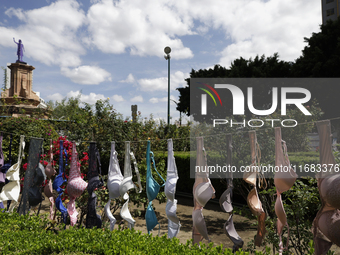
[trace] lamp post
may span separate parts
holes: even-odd
[[[171,48],[167,46],[167,47],[164,48],[164,51],[166,55],[164,55],[164,57],[167,61],[168,59],[168,100],[167,121],[169,131],[170,129],[170,56]]]
[[[172,99],[169,100],[173,101],[178,107],[178,102]],[[179,111],[180,113],[180,120],[179,118],[180,122],[180,127],[181,125],[181,111]]]

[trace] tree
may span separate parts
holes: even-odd
[[[310,38],[303,38],[308,45],[304,48],[301,56],[297,59],[292,69],[292,76],[294,77],[331,78],[340,77],[340,17],[336,21],[328,20],[326,24],[320,26],[321,31],[317,33],[313,33]],[[333,84],[331,79],[329,84],[324,84],[316,83],[308,88],[319,103],[321,108],[325,113],[324,117],[327,118],[339,117],[339,94],[334,92],[339,92],[339,84]]]

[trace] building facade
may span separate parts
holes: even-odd
[[[336,20],[339,15],[339,12],[340,0],[321,0],[322,10],[322,24],[324,24],[328,21],[326,20]]]

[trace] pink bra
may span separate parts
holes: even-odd
[[[80,165],[78,158],[78,154],[76,150],[76,144],[73,140],[72,145],[72,156],[71,160],[70,173],[68,183],[66,188],[70,198],[69,204],[68,202],[67,206],[67,210],[70,217],[70,222],[72,227],[73,226],[75,225],[77,221],[77,217],[78,213],[75,207],[75,199],[79,197],[84,192],[88,185],[88,183],[86,182],[81,178]]]
[[[53,158],[52,141],[52,139],[50,139],[50,150],[49,155],[50,153],[50,159],[48,163],[45,168],[45,172],[46,176],[50,179],[56,174],[56,172],[52,164]],[[47,195],[46,192],[45,194]]]

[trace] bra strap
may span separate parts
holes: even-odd
[[[133,162],[135,171],[137,176],[137,183],[139,190],[138,192],[137,189],[136,187],[136,192],[140,193],[142,192],[142,188],[141,183],[140,174],[138,169],[136,160],[133,152],[130,151],[130,155]]]
[[[50,153],[49,151],[50,157],[50,162],[54,161],[53,160],[53,156],[52,143],[52,139],[50,139]]]
[[[9,162],[11,166],[12,163],[11,150],[13,137],[11,132],[10,136],[10,140],[9,151]]]
[[[18,157],[18,161],[20,165],[22,158],[24,158],[24,153],[25,143],[24,139],[25,137],[26,136],[22,135],[21,134],[20,139],[19,152]]]
[[[95,147],[95,152],[98,162],[99,171],[100,179],[102,183],[103,185],[104,183],[101,172],[101,163],[99,151],[96,145]]]
[[[162,177],[157,170],[155,163],[154,156],[153,152],[151,151],[150,150],[151,158],[153,163],[153,167],[157,173],[160,178],[162,179],[163,183],[164,184],[160,187],[163,187],[165,185],[165,181]]]

